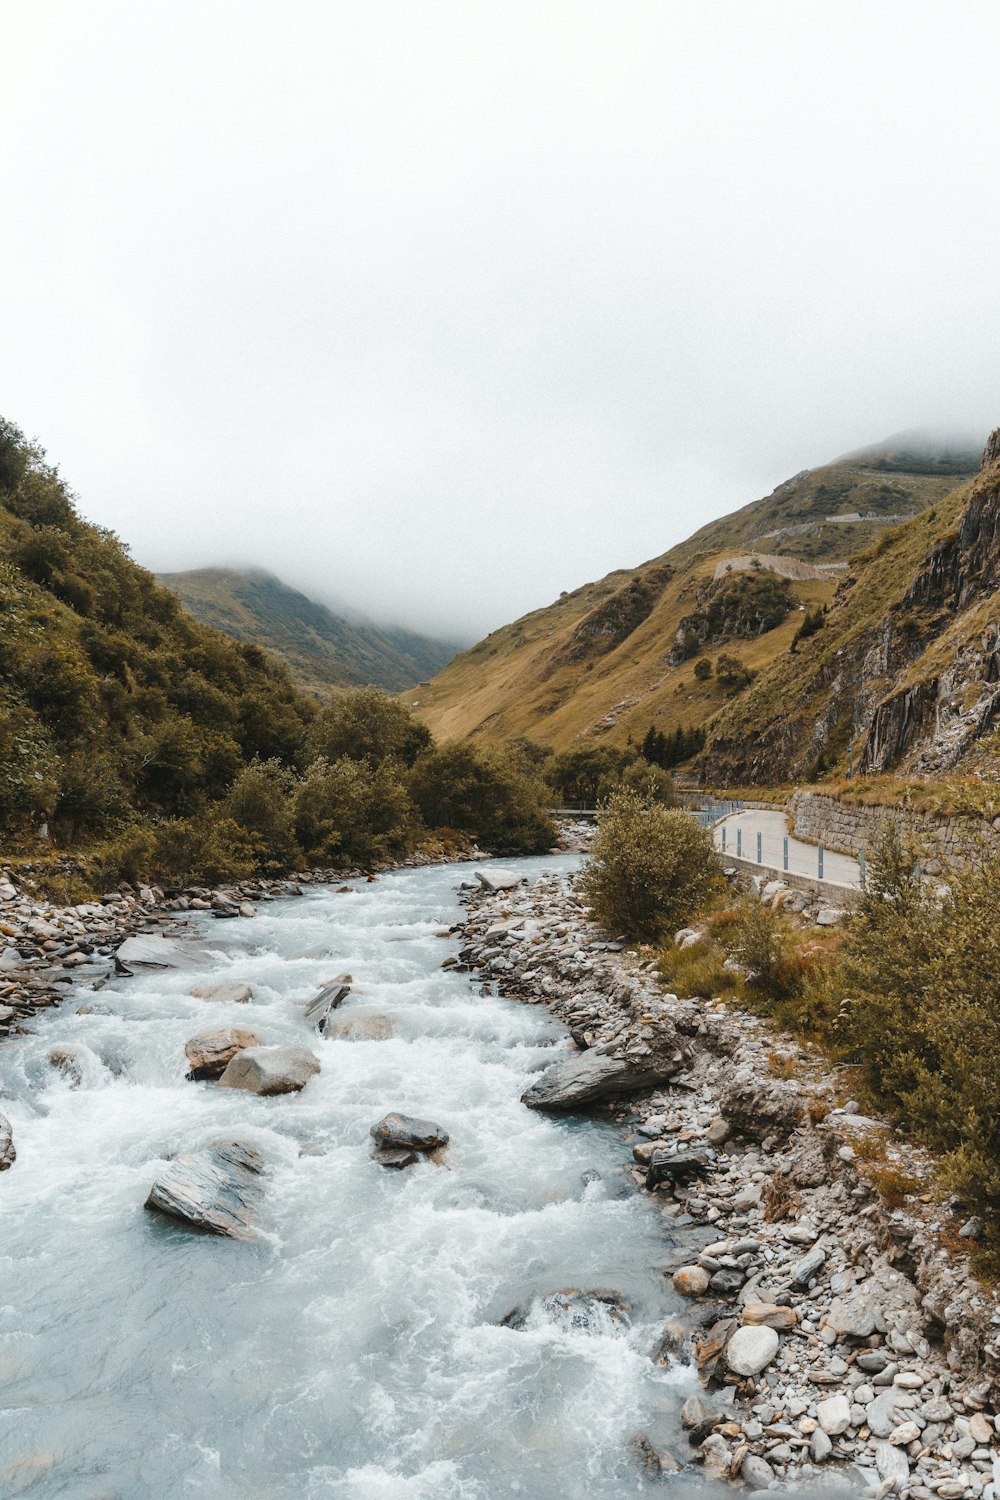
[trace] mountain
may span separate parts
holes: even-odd
[[[664,731],[704,724],[744,696],[747,677],[762,678],[771,664],[788,656],[801,626],[832,605],[852,557],[890,541],[977,471],[978,444],[924,434],[900,434],[868,449],[794,476],[769,495],[709,524],[658,558],[585,585],[494,633],[456,658],[427,685],[405,696],[438,737],[528,737],[560,749],[583,738],[642,739],[651,724]]]
[[[876,546],[856,560],[840,584],[823,626],[792,655],[776,656],[769,669],[713,719],[703,760],[705,775],[735,784],[811,778],[825,768],[847,770],[848,746],[853,746],[855,767],[862,772],[902,771],[934,776],[958,767],[995,778],[1000,767],[1000,742],[994,727],[1000,714],[1000,429],[989,440],[979,473],[915,520],[884,535]]]
[[[175,592],[193,616],[238,640],[258,645],[283,658],[297,684],[314,696],[325,697],[330,689],[372,684],[393,692],[404,690],[440,671],[455,654],[456,646],[400,628],[383,627],[344,618],[264,570],[205,569],[158,575],[161,583]]]

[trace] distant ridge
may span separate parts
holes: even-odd
[[[157,575],[163,584],[175,591],[193,616],[238,640],[257,645],[283,658],[298,685],[315,696],[325,696],[331,689],[373,684],[392,692],[404,691],[441,670],[459,647],[403,628],[385,627],[343,617],[262,569],[205,568]]]

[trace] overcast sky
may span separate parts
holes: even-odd
[[[657,554],[707,520],[763,494],[792,473],[901,428],[946,424],[983,434],[1000,423],[1000,194],[998,190],[1000,6],[985,0],[342,0],[0,0],[4,61],[0,108],[0,412],[43,442],[92,519],[113,527],[148,567],[260,564],[325,600],[470,639],[586,580]]]

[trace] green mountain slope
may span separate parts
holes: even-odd
[[[456,646],[412,632],[345,619],[265,571],[207,568],[158,576],[161,583],[176,592],[194,617],[241,641],[256,644],[282,657],[298,685],[315,696],[325,696],[331,688],[373,684],[396,693],[440,671],[455,654]]]
[[[641,740],[651,723],[664,732],[706,723],[739,695],[746,674],[759,674],[788,652],[805,615],[831,603],[851,556],[904,528],[908,518],[936,505],[979,466],[979,451],[948,441],[905,436],[793,477],[770,495],[709,524],[659,558],[587,585],[499,630],[457,657],[426,686],[407,694],[407,699],[436,735],[458,738],[474,734],[497,739],[525,735],[560,749],[586,737]],[[800,559],[814,566],[791,570],[786,610],[755,615],[738,602],[732,610],[723,596],[726,565],[743,566],[750,552],[773,558]],[[696,676],[695,661],[707,656],[712,673]],[[766,617],[772,622],[765,631],[754,627]],[[720,676],[719,657],[729,658]]]

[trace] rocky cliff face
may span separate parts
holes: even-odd
[[[1000,428],[989,438],[979,475],[950,526],[920,552],[877,552],[843,584],[822,637],[803,651],[800,663],[776,662],[747,694],[741,709],[721,714],[705,755],[705,768],[711,779],[757,782],[806,777],[819,765],[835,761],[853,743],[856,767],[865,773],[901,769],[936,775],[958,766],[1000,720]],[[921,520],[899,531],[919,539]]]

